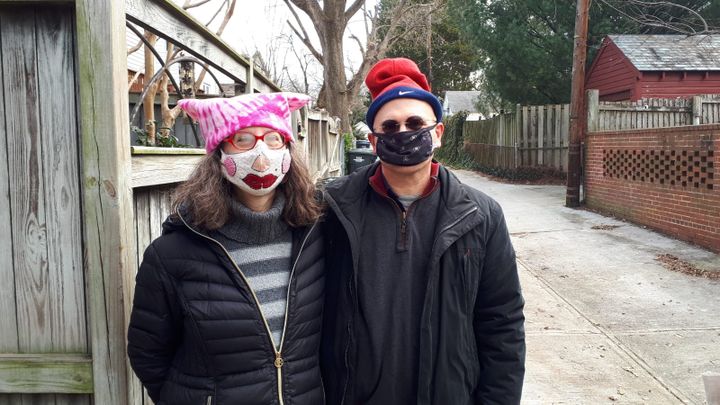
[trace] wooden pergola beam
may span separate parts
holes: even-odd
[[[253,85],[254,89],[263,92],[274,92],[282,90],[269,79],[255,69],[251,69],[251,62],[241,55],[184,10],[170,0],[125,0],[127,20],[162,37],[218,70],[238,83],[247,83],[248,70],[253,71],[254,81]]]

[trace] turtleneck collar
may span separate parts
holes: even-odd
[[[254,212],[238,201],[233,198],[231,206],[232,217],[229,222],[216,231],[227,238],[240,243],[253,244],[264,244],[277,239],[280,235],[288,230],[288,226],[282,219],[282,214],[285,204],[285,197],[283,192],[278,190],[275,195],[271,208],[267,211],[263,212]]]

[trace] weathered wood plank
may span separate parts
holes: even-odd
[[[648,105],[644,106],[640,105],[636,106],[623,106],[621,105],[607,104],[604,103],[599,105],[599,111],[610,111],[633,112],[659,113],[662,112],[687,112],[688,108],[683,106],[653,105]]]
[[[0,235],[0,352],[18,352],[18,335],[16,309],[13,257],[13,244],[11,235],[6,231]],[[5,230],[12,229],[10,210],[10,182],[7,164],[0,164],[0,227]],[[7,147],[7,138],[8,132],[6,128],[4,90],[5,76],[0,68],[0,91],[0,113],[0,161],[9,162],[9,151]],[[10,18],[4,11],[4,9],[0,9],[0,63],[4,58],[5,48],[2,35],[2,27],[9,27]],[[0,395],[0,402],[5,403],[4,398]]]
[[[138,216],[138,200],[145,194],[140,192],[134,192],[133,195],[133,209],[134,213],[133,218],[133,228],[135,235],[135,248],[137,256],[137,262],[138,264],[142,262],[142,256],[144,249],[140,250],[140,235],[138,221],[142,221]],[[129,402],[132,404],[143,404],[143,392],[144,390],[138,378],[133,373],[129,373],[129,378],[128,382],[129,386],[128,393]],[[133,283],[130,292],[134,294],[134,288],[135,284]],[[131,369],[128,358],[127,366],[130,371]],[[133,272],[133,277],[135,277],[137,271]],[[128,296],[128,300],[132,300],[132,298]]]
[[[693,122],[692,120],[693,125],[698,125],[707,122],[703,122],[703,107],[702,109],[703,101],[703,96],[694,96],[692,99],[692,108]]]
[[[153,189],[149,194],[149,217],[148,219],[151,242],[161,235],[161,225],[164,218],[163,214],[161,211],[161,193],[157,189]]]
[[[544,165],[545,142],[545,129],[544,125],[545,119],[545,106],[539,105],[541,106],[537,106],[537,124],[536,128],[537,132],[537,165]]]
[[[82,268],[82,254],[80,198],[76,117],[73,23],[71,9],[45,6],[37,15],[37,42],[38,54],[44,59],[38,63],[38,74],[40,94],[40,134],[52,134],[52,142],[43,142],[43,165],[47,223],[50,317],[52,334],[49,338],[54,351],[86,352],[88,348],[86,330],[84,283]]]
[[[555,105],[554,116],[555,121],[554,124],[554,138],[553,147],[558,148],[560,147],[561,134],[562,124],[561,122],[562,118],[562,105]],[[558,169],[560,168],[562,151],[561,149],[555,149],[553,153],[553,166]]]
[[[187,179],[193,171],[203,156],[201,155],[132,155],[132,174],[131,183],[134,188],[181,182]]]
[[[208,29],[200,22],[196,20],[170,0],[125,0],[125,6],[128,20],[144,28],[154,32],[165,39],[186,50],[191,54],[209,64],[238,83],[247,83],[247,73],[250,62]],[[260,72],[255,69],[254,76],[254,88],[261,92],[282,91],[279,87]]]
[[[205,155],[205,149],[199,148],[176,148],[158,147],[136,146],[131,146],[131,154],[134,155]]]
[[[19,394],[0,394],[0,404],[7,405],[23,405],[23,395]],[[1,3],[2,0],[0,0]]]
[[[150,231],[150,204],[149,200],[151,192],[149,189],[135,191],[135,209],[137,236],[137,249],[138,263],[142,262],[143,255],[145,250],[152,241]]]
[[[130,309],[130,290],[136,266],[133,244],[132,215],[132,190],[130,186],[129,114],[128,105],[124,1],[76,0],[77,51],[80,116],[81,150],[84,233],[84,250],[90,335],[93,361],[94,403],[106,405],[127,404],[129,387],[125,348],[126,322]]]
[[[11,194],[10,199],[11,203],[13,251],[18,325],[18,348],[23,352],[51,349],[51,338],[49,287],[44,191],[38,99],[38,78],[36,54],[35,15],[31,8],[19,7],[7,12],[6,17],[14,24],[4,24],[0,29],[0,35],[3,39],[3,66],[5,77],[14,79],[4,81],[3,91],[16,97],[15,102],[6,104],[6,124],[8,134],[23,134],[23,136],[11,136],[7,137],[8,151],[8,162]]]
[[[520,166],[529,165],[529,154],[523,148],[529,147],[529,141],[530,115],[528,106],[522,106],[522,135],[520,143],[521,153],[521,158],[519,164]]]
[[[90,355],[56,354],[0,354],[0,393],[25,393],[29,394],[52,393],[81,394],[93,392],[92,361]],[[55,396],[47,396],[46,399],[54,399]],[[82,400],[78,396],[77,400]]]

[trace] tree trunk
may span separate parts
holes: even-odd
[[[343,133],[351,132],[351,128],[349,120],[349,105],[347,83],[345,69],[343,46],[343,35],[345,27],[340,21],[334,20],[326,25],[321,41],[323,46],[324,60],[323,79],[324,77],[324,103],[329,113],[332,115],[340,118],[340,128]]]

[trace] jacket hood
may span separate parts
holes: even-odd
[[[177,210],[168,215],[162,224],[162,233],[163,235],[171,233],[188,229],[188,224],[192,223],[190,214],[188,209],[184,206],[180,206]],[[184,222],[185,220],[187,224]]]

